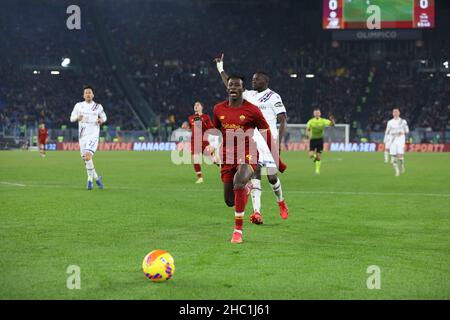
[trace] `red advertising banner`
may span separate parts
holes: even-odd
[[[106,142],[104,143],[100,143],[97,150],[100,151],[167,151],[180,150],[190,151],[190,143],[160,142]],[[324,150],[334,152],[384,152],[384,144],[371,142],[363,143],[356,143],[347,144],[343,143],[324,143]],[[410,152],[450,152],[450,144],[406,144],[405,151]],[[289,142],[281,146],[282,151],[309,151],[309,143],[303,142]],[[78,142],[65,142],[56,144],[56,150],[67,151],[79,151],[79,146]]]
[[[371,142],[366,143],[351,143],[347,144],[343,143],[324,143],[324,150],[334,152],[384,152],[385,148],[384,144]],[[410,152],[450,152],[450,144],[406,144],[405,151]],[[282,145],[282,151],[309,151],[309,144],[304,142],[289,142],[289,143]]]
[[[103,143],[99,143],[97,150],[100,151],[128,151],[132,150],[133,144],[133,142],[107,142]],[[79,143],[77,142],[65,142],[61,143],[57,143],[57,150],[68,151],[79,151]]]
[[[411,152],[450,152],[450,144],[407,144],[406,147],[406,151]]]

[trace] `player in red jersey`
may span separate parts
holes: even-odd
[[[246,187],[258,165],[258,157],[256,145],[253,139],[253,129],[257,128],[270,147],[272,145],[270,128],[259,108],[243,99],[243,93],[244,89],[243,78],[238,76],[229,76],[227,84],[227,88],[229,99],[214,106],[214,127],[220,130],[223,138],[222,148],[222,157],[221,176],[224,186],[224,199],[226,204],[230,207],[235,206],[235,226],[231,242],[234,243],[242,243],[242,233],[243,221],[246,203],[248,199],[248,194]]]
[[[42,157],[46,157],[45,146],[48,140],[48,131],[44,123],[42,123],[39,125],[38,134],[38,146],[41,158]]]
[[[189,126],[192,132],[191,139],[191,152],[194,164],[194,169],[197,175],[197,179],[196,183],[203,183],[203,179],[201,170],[200,161],[201,157],[200,156],[206,149],[210,154],[210,149],[208,141],[203,141],[203,135],[206,130],[213,128],[213,124],[208,114],[203,114],[203,105],[199,102],[194,103],[194,109],[195,113],[188,118]]]

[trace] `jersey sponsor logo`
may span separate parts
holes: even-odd
[[[244,127],[240,125],[234,124],[222,123],[222,127],[225,129],[244,129]]]

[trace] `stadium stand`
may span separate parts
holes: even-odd
[[[330,32],[320,32],[320,11],[300,11],[297,1],[270,1],[262,5],[249,1],[232,3],[217,1],[198,2],[187,10],[184,1],[132,1],[140,4],[131,6],[125,0],[116,2],[100,1],[96,4],[96,15],[85,15],[82,30],[72,31],[60,26],[66,21],[65,6],[56,1],[47,1],[47,6],[38,5],[31,0],[27,6],[12,1],[5,4],[7,10],[13,11],[18,21],[0,21],[1,50],[6,53],[0,62],[0,118],[3,131],[19,133],[21,126],[35,127],[38,121],[45,121],[50,128],[57,129],[70,124],[68,120],[73,104],[81,99],[81,89],[84,84],[92,84],[96,90],[97,100],[104,105],[109,117],[108,125],[125,130],[146,129],[159,139],[165,139],[172,129],[180,125],[192,111],[193,102],[200,100],[207,106],[206,111],[210,113],[213,105],[225,97],[225,91],[212,60],[216,56],[225,51],[225,67],[227,71],[243,74],[249,80],[255,70],[265,70],[271,77],[270,87],[281,95],[288,110],[289,123],[305,123],[314,107],[321,107],[325,114],[333,113],[339,122],[351,124],[353,141],[373,132],[383,131],[393,106],[401,107],[403,117],[408,120],[412,129],[420,128],[432,132],[442,132],[439,139],[446,139],[445,131],[450,131],[450,78],[444,73],[430,70],[438,70],[443,62],[449,59],[450,42],[445,36],[445,29],[432,35],[424,32],[422,41],[334,41]],[[110,49],[117,51],[122,72],[127,75],[156,115],[154,122],[142,129],[142,122],[135,114],[129,92],[122,87],[114,73],[117,66],[109,62],[94,22],[102,24],[108,31]],[[62,57],[71,57],[71,66],[66,69],[60,67]],[[53,67],[58,67],[60,75],[49,75]],[[246,10],[247,20],[237,13]],[[307,73],[315,74],[313,79],[304,78]],[[46,21],[45,29],[39,25],[42,18]],[[292,25],[303,31],[297,33]]]

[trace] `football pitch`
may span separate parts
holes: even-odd
[[[265,225],[252,225],[248,220],[251,210],[251,200],[247,206],[244,228],[244,244],[234,245],[229,242],[234,224],[233,208],[225,207],[218,167],[203,166],[205,184],[196,185],[192,165],[172,165],[169,152],[98,152],[94,159],[97,171],[104,176],[105,190],[85,191],[86,172],[78,152],[49,152],[47,158],[41,159],[36,152],[10,151],[0,153],[0,299],[437,299],[450,299],[450,154],[406,154],[406,175],[394,177],[392,165],[383,163],[383,154],[347,153],[325,153],[321,176],[314,175],[314,167],[305,152],[289,152],[282,155],[289,168],[281,177],[284,194],[290,210],[290,218],[285,221],[280,219],[276,203],[267,181],[263,180],[262,208]],[[155,248],[169,251],[175,259],[176,270],[172,279],[163,283],[151,283],[141,272],[142,258]],[[70,290],[65,286],[69,276],[67,269],[71,265],[80,266],[81,289]],[[379,266],[380,289],[367,289],[368,266]]]

